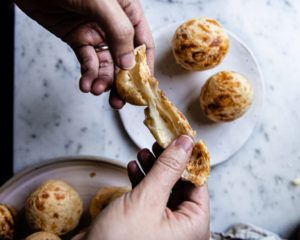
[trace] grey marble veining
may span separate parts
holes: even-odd
[[[212,230],[221,231],[233,223],[244,222],[252,223],[286,236],[300,223],[300,186],[291,185],[291,180],[300,176],[300,116],[299,109],[300,101],[299,72],[300,38],[300,2],[296,0],[269,0],[265,1],[214,0],[210,1],[192,0],[173,1],[161,0],[143,0],[142,4],[152,30],[173,22],[181,21],[196,16],[206,15],[217,19],[228,29],[240,37],[254,52],[262,69],[265,78],[266,92],[264,108],[260,123],[244,147],[228,161],[213,168],[209,182],[211,202]],[[117,113],[111,110],[107,103],[107,95],[97,97],[81,93],[78,88],[79,66],[75,57],[70,48],[24,15],[21,11],[17,10],[16,15],[15,72],[14,151],[15,172],[33,164],[53,157],[73,155],[93,155],[113,158],[123,165],[135,157],[137,147],[131,142],[123,128]]]

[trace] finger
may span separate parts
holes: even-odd
[[[147,174],[149,172],[153,165],[156,159],[150,151],[151,150],[145,149],[143,149],[139,151],[137,155],[138,160],[145,174]]]
[[[156,142],[155,142],[152,147],[152,150],[156,158],[158,158],[164,150],[164,148],[163,148]]]
[[[136,187],[142,180],[144,177],[144,175],[139,168],[139,167],[136,161],[130,161],[127,166],[127,170],[129,179],[132,185],[132,188]]]
[[[154,40],[153,40],[151,32],[145,17],[143,15],[142,18],[140,22],[135,26],[135,45],[138,46],[144,44],[146,45],[147,62],[149,67],[152,74],[153,76],[154,72],[154,65],[155,53]]]
[[[99,95],[104,92],[110,89],[113,81],[114,73],[114,67],[111,55],[109,51],[108,50],[104,50],[104,51],[97,52],[97,55],[99,63],[98,75],[96,79],[94,80],[92,84],[91,91],[94,95]]]
[[[171,190],[174,185],[181,176],[187,164],[190,157],[193,145],[193,141],[190,137],[183,135],[174,140],[170,145],[160,156],[155,163],[151,170],[143,180],[139,186],[140,188],[139,190],[144,192],[144,197],[158,203],[158,207],[164,208],[166,206],[169,196]]]
[[[109,98],[109,102],[112,108],[117,109],[117,110],[122,108],[125,104],[125,101],[121,98],[117,92],[115,85],[113,85],[111,89]]]
[[[91,5],[89,9],[94,17],[102,28],[106,34],[106,40],[111,50],[112,56],[116,65],[123,69],[131,69],[135,64],[135,58],[133,53],[134,47],[133,41],[134,35],[134,29],[130,21],[117,1],[115,0],[106,1],[102,0],[94,1],[95,4]]]
[[[134,39],[135,46],[138,46],[144,44],[146,45],[147,55],[147,61],[152,74],[153,74],[154,66],[154,56],[155,52],[154,41],[152,37],[151,31],[149,26],[142,9],[141,5],[139,1],[122,0],[118,0],[124,10],[129,19],[134,27],[135,32]]]
[[[205,185],[201,187],[197,187],[193,186],[194,187],[190,189],[191,191],[189,196],[189,200],[186,200],[181,203],[177,208],[177,210],[173,213],[176,214],[182,215],[186,217],[188,217],[187,216],[200,224],[206,224],[207,226],[202,225],[204,226],[201,227],[208,228],[209,228],[209,218],[210,214],[209,199],[208,188],[206,183]]]
[[[177,209],[178,205],[180,205],[183,201],[187,201],[190,199],[190,195],[193,188],[194,190],[194,186],[193,184],[189,182],[183,181],[180,179],[174,186],[168,202],[168,207],[173,210],[176,209]]]
[[[201,207],[204,209],[208,208],[209,206],[209,197],[207,184],[203,185],[205,186],[199,187],[191,186],[189,190],[189,191],[186,192],[185,197],[186,201],[188,201],[192,202]]]
[[[84,92],[91,92],[93,83],[99,75],[99,58],[93,46],[98,46],[104,43],[103,37],[103,32],[96,23],[86,23],[79,26],[72,31],[67,34],[63,39],[67,43],[72,47],[81,65],[81,73],[82,75],[80,79],[80,89]]]
[[[95,79],[97,78],[98,74],[99,64],[97,55],[93,47],[91,46],[82,46],[75,50],[75,53],[81,65],[81,71],[82,75],[80,79],[79,84],[81,91],[86,92],[86,93],[91,91],[92,84]]]
[[[82,240],[86,239],[87,235],[86,237],[86,232],[82,232],[78,234],[71,238],[73,239],[70,240]]]

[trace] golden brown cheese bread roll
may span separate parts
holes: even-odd
[[[56,235],[52,233],[42,231],[34,233],[29,236],[24,239],[26,240],[61,240],[61,238],[60,238]]]
[[[144,123],[148,128],[160,146],[165,148],[176,138],[181,135],[187,135],[194,139],[196,132],[192,129],[184,115],[175,107],[160,89],[158,89],[158,83],[156,79],[152,77],[146,60],[146,49],[144,45],[135,49],[136,64],[134,68],[130,70],[120,70],[117,75],[116,84],[117,90],[120,96],[126,101],[134,105],[141,105],[146,106],[145,111],[145,118]],[[192,182],[198,186],[203,185],[206,181],[210,173],[209,154],[202,140],[195,144],[191,158],[185,171],[182,178]]]
[[[179,26],[174,35],[172,41],[172,46],[173,54],[177,63],[187,70],[204,70],[212,68],[218,65],[223,59],[227,53],[229,48],[229,40],[228,36],[225,31],[219,23],[215,20],[210,18],[204,17],[190,19]]]
[[[65,234],[69,232],[75,228],[78,224],[83,211],[83,205],[78,193],[68,184],[62,181],[58,180],[49,180],[44,183],[35,190],[28,198],[25,204],[25,214],[27,222],[30,228],[35,231],[41,230],[53,233],[60,236]]]
[[[14,236],[15,218],[15,214],[16,216],[15,210],[11,207],[5,204],[0,204],[0,239],[3,240],[12,240]]]
[[[204,86],[202,87],[200,95],[200,105],[202,110],[207,117],[213,121],[217,122],[226,121],[231,121],[236,119],[240,117],[247,111],[253,100],[253,90],[251,85],[249,81],[242,75],[235,72],[227,71],[222,71],[215,74],[207,80]]]
[[[94,218],[108,205],[117,198],[130,191],[130,189],[126,187],[103,187],[98,191],[91,201],[89,207],[89,212],[92,218]]]

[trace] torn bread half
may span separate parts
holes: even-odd
[[[135,49],[136,66],[130,70],[119,70],[116,81],[116,87],[119,94],[125,101],[131,104],[141,106],[146,106],[145,111],[145,118],[144,123],[148,128],[160,146],[165,148],[176,138],[181,135],[187,135],[194,139],[196,132],[192,129],[184,115],[176,108],[166,96],[163,91],[158,88],[158,81],[151,75],[146,58],[146,49],[145,44]],[[194,144],[191,158],[182,176],[183,179],[191,182],[197,186],[203,185],[207,180],[210,173],[210,157],[204,142],[201,140]]]

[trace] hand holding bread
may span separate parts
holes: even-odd
[[[207,186],[197,187],[189,182],[180,180],[180,178],[190,158],[193,147],[193,140],[187,136],[180,136],[173,141],[162,153],[155,152],[156,156],[152,155],[142,156],[138,153],[138,160],[142,168],[146,175],[144,176],[139,168],[137,168],[137,161],[130,162],[128,166],[128,173],[131,177],[131,181],[135,187],[131,191],[124,194],[109,204],[96,218],[87,237],[88,240],[98,240],[99,236],[103,239],[162,239],[166,240],[179,239],[208,239],[209,235],[209,203]]]

